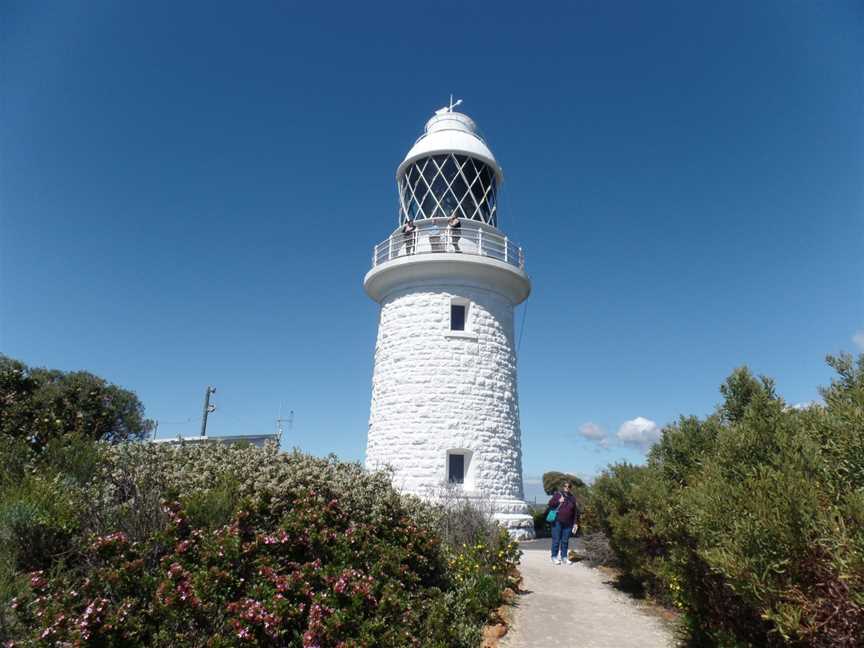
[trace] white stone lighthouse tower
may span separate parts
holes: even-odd
[[[533,537],[533,522],[523,498],[521,439],[517,390],[517,366],[514,339],[514,308],[528,297],[531,286],[522,249],[498,228],[497,192],[503,172],[469,116],[453,111],[453,105],[438,111],[427,123],[424,131],[395,172],[400,203],[398,227],[374,249],[372,267],[363,280],[365,291],[381,306],[376,346],[366,464],[370,469],[387,465],[395,469],[394,482],[398,488],[427,498],[441,492],[445,485],[490,506],[497,519],[517,538]],[[402,225],[411,220],[416,229],[406,234]],[[453,227],[452,216],[458,216],[460,227]]]

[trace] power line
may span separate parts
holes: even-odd
[[[519,337],[517,343],[516,351],[517,355],[521,346],[522,337],[524,333],[525,327],[525,323],[527,316],[528,304],[526,302],[523,308],[523,312],[522,323],[520,328]]]

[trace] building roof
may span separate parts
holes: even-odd
[[[503,173],[488,145],[478,133],[476,123],[465,114],[443,109],[426,122],[425,133],[415,143],[397,169],[397,179],[410,164],[418,159],[436,154],[453,152],[462,153],[481,160],[494,169],[499,185],[503,180]]]
[[[171,437],[151,440],[154,443],[167,443],[171,444],[186,443],[204,443],[209,442],[234,444],[232,443],[246,442],[258,446],[263,446],[266,442],[271,441],[279,443],[280,439],[278,433],[270,434],[252,434],[230,435],[221,435],[215,436],[211,435],[203,436],[198,435],[182,437]]]

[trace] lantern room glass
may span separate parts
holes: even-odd
[[[454,215],[465,219],[479,221],[497,228],[496,175],[492,169],[482,161],[464,155],[450,154],[436,155],[419,159],[406,168],[399,180],[400,212],[400,225],[408,219],[417,220],[433,218],[449,218]]]

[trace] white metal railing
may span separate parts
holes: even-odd
[[[394,259],[411,255],[435,253],[459,253],[483,256],[493,258],[523,269],[525,265],[524,250],[507,237],[485,229],[468,224],[462,219],[462,227],[455,229],[449,227],[445,218],[439,223],[432,221],[417,223],[415,231],[411,234],[403,234],[401,229],[374,247],[372,261],[373,267]]]

